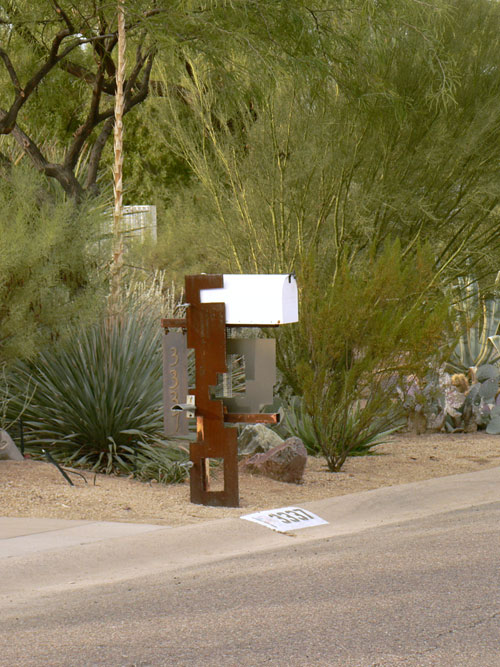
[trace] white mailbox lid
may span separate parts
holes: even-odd
[[[223,288],[200,290],[200,303],[224,303],[226,307],[226,324],[233,325],[249,325],[256,326],[275,325],[298,322],[298,298],[296,281],[294,275],[282,274],[266,274],[262,275],[238,274],[223,274]]]

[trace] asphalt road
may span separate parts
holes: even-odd
[[[238,556],[213,563],[155,572],[113,583],[46,591],[28,600],[12,597],[0,612],[0,666],[121,666],[172,665],[179,666],[338,665],[344,667],[389,667],[393,665],[456,667],[500,667],[500,502],[474,507],[358,532],[301,543],[291,536],[287,547]],[[2,577],[8,576],[8,560],[4,562]]]

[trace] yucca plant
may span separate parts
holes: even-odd
[[[75,330],[64,345],[44,349],[32,364],[19,365],[11,372],[11,381],[19,385],[16,394],[23,395],[19,389],[30,385],[34,388],[30,404],[26,407],[23,418],[26,429],[27,446],[35,454],[43,448],[49,451],[55,459],[66,464],[109,473],[133,474],[141,478],[154,478],[160,481],[178,481],[186,475],[187,452],[161,441],[163,422],[161,328],[155,313],[134,303],[120,314],[81,331]],[[19,407],[12,403],[11,410]]]
[[[31,399],[32,389],[29,382],[27,386],[21,388],[12,386],[5,365],[0,366],[0,430],[8,431],[17,422],[22,418]],[[12,407],[15,403],[16,407]]]
[[[82,331],[75,331],[69,341],[60,347],[51,347],[41,352],[33,365],[18,366],[15,373],[18,379],[36,384],[32,400],[24,415],[30,445],[39,445],[49,449],[55,457],[72,463],[109,471],[123,447],[139,441],[147,441],[160,435],[162,426],[162,376],[158,324],[152,320],[124,316],[111,322],[106,321]]]
[[[301,439],[309,455],[316,456],[320,456],[322,452],[321,446],[316,436],[312,419],[306,410],[303,400],[299,397],[293,395],[284,407],[284,421],[276,430],[282,435],[286,437],[295,436]]]
[[[139,447],[133,448],[127,446],[123,447],[124,452],[121,456],[130,467],[130,474],[139,479],[146,481],[154,480],[161,483],[176,483],[181,482],[185,479],[192,464],[189,460],[189,452],[187,448],[181,445],[173,445],[169,443],[159,442],[152,445],[146,442],[142,442]]]

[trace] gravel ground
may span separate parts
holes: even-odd
[[[179,525],[226,517],[235,517],[251,512],[372,489],[476,470],[500,465],[500,436],[490,436],[484,433],[469,434],[428,434],[423,436],[397,435],[387,444],[379,446],[373,456],[355,457],[348,459],[341,473],[329,473],[322,458],[309,458],[303,484],[299,485],[283,483],[244,473],[240,474],[240,508],[216,508],[199,506],[189,503],[189,484],[165,485],[140,482],[124,477],[107,476],[84,472],[87,482],[72,474],[75,487],[70,487],[54,466],[47,463],[29,460],[22,462],[0,461],[0,515],[15,517],[39,517]]]

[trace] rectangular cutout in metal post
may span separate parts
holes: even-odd
[[[232,338],[227,341],[227,351],[229,355],[240,355],[244,356],[245,380],[245,392],[237,396],[229,397],[223,399],[224,404],[230,413],[259,413],[264,406],[273,403],[273,389],[276,382],[276,356],[274,339],[240,338]]]

